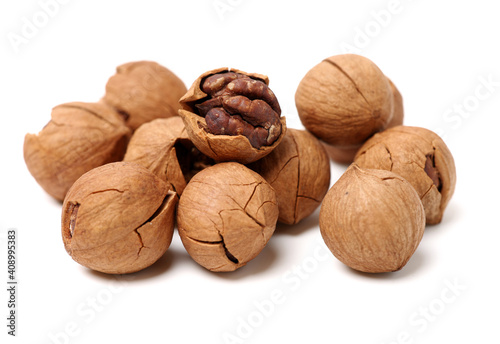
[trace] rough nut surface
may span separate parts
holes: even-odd
[[[304,126],[317,137],[331,145],[352,146],[361,144],[375,133],[385,129],[393,117],[394,97],[389,83],[386,77],[374,63],[368,59],[358,55],[347,54],[329,57],[311,69],[300,82],[295,95],[295,101],[300,118]]]
[[[214,164],[214,161],[201,153],[192,143],[187,134],[183,121],[179,116],[163,119],[157,119],[143,125],[135,131],[128,145],[124,161],[132,162],[142,165],[172,186],[173,190],[180,196],[189,180],[198,172],[205,168]]]
[[[329,187],[330,181],[330,163],[327,155],[319,140],[307,131],[289,128],[281,144],[267,156],[248,166],[261,175],[269,182],[276,192],[279,208],[279,221],[286,224],[296,224],[311,214],[319,206]]]
[[[231,162],[214,165],[205,169],[194,176],[186,187],[179,201],[177,220],[179,232],[183,244],[190,255],[197,263],[211,271],[233,271],[243,266],[258,255],[265,246],[274,232],[278,216],[278,207],[274,190],[261,176],[240,164]]]
[[[97,271],[113,274],[131,273],[148,267],[160,258],[168,248],[172,239],[177,199],[176,192],[172,192],[167,184],[143,167],[133,163],[120,162],[105,165],[90,171],[77,180],[68,193],[64,201],[62,211],[62,235],[65,249],[73,259],[82,265]]]
[[[32,175],[45,191],[55,198],[62,201],[72,184],[87,171],[104,164],[117,161],[123,158],[131,132],[124,123],[122,118],[110,107],[102,103],[90,103],[74,102],[56,106],[52,111],[50,122],[37,134],[27,134],[24,143],[24,159],[29,170]]]
[[[335,256],[342,262],[353,269],[365,272],[375,273],[396,271],[404,267],[417,248],[423,235],[425,226],[425,214],[421,201],[413,187],[403,178],[389,171],[363,169],[353,163],[328,192],[324,199],[321,207],[319,220],[320,230],[326,244]]]
[[[233,69],[221,68],[204,73],[196,80],[188,91],[180,100],[183,109],[178,112],[185,122],[188,134],[196,147],[204,154],[218,162],[227,161],[237,161],[245,164],[257,160],[271,152],[280,142],[286,131],[285,119],[281,115],[280,107],[275,95],[268,86],[268,77],[258,74],[252,74]]]
[[[446,207],[454,192],[456,181],[456,171],[453,156],[444,142],[436,133],[424,128],[404,126],[397,126],[380,133],[376,134],[361,147],[356,156],[355,161],[360,167],[389,170],[405,178],[416,190],[421,199],[425,209],[427,224],[436,224],[440,222]]]
[[[123,115],[127,125],[133,130],[137,129],[141,124],[145,123],[157,118],[165,118],[176,116],[180,106],[178,101],[182,95],[186,93],[186,87],[182,81],[171,71],[158,63],[151,61],[138,61],[126,63],[117,67],[116,74],[109,79],[106,86],[106,93],[102,100],[114,107],[117,111]]]

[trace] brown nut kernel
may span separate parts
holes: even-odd
[[[419,197],[414,188],[403,178],[389,171],[362,169],[353,163],[328,192],[323,201],[320,212],[319,223],[321,234],[327,246],[340,261],[353,269],[365,272],[376,273],[396,271],[404,267],[417,248],[423,236],[425,225],[425,213]]]
[[[74,102],[56,106],[52,111],[51,120],[42,130],[39,134],[27,134],[24,143],[24,159],[31,174],[47,193],[59,200],[63,200],[71,185],[82,175],[89,170],[107,163],[118,161],[123,158],[131,132],[125,125],[122,118],[110,107],[102,103],[90,103]]]
[[[314,67],[304,76],[297,89],[295,96],[296,105],[301,120],[306,129],[325,142],[335,146],[355,146],[361,144],[375,133],[385,129],[393,116],[394,100],[390,85],[386,77],[374,63],[368,59],[358,55],[346,54],[329,57]]]
[[[142,124],[157,118],[165,118],[176,116],[180,106],[178,102],[181,96],[186,93],[187,89],[183,82],[170,70],[155,62],[149,61],[138,61],[124,64],[117,67],[116,74],[109,79],[106,86],[106,93],[102,100],[114,107],[117,111],[123,115],[127,125],[134,131]]]
[[[286,224],[295,224],[313,213],[315,209],[319,206],[329,187],[330,181],[330,163],[327,155],[319,140],[307,131],[288,128],[287,132],[281,144],[267,156],[248,166],[264,177],[276,191],[279,209],[279,221]]]
[[[179,202],[177,217],[179,233],[184,246],[192,258],[200,265],[211,271],[233,271],[243,266],[258,255],[265,246],[274,232],[278,216],[278,207],[274,190],[261,176],[241,164],[230,162],[213,165],[205,169],[194,176],[184,190]]]
[[[171,191],[168,185],[143,167],[133,163],[118,162],[102,166],[87,173],[77,180],[68,193],[63,203],[62,220],[62,236],[66,251],[78,263],[91,269],[105,273],[118,274],[130,273],[144,269],[158,260],[168,248],[172,239],[177,199],[176,193]]]
[[[196,80],[188,91],[180,100],[182,108],[179,112],[184,121],[189,136],[197,148],[204,154],[218,162],[225,161],[237,161],[244,164],[252,162],[266,155],[278,145],[286,130],[285,119],[281,116],[281,110],[275,95],[268,87],[268,77],[258,74],[250,74],[235,69],[221,68],[204,73]]]
[[[439,136],[433,132],[424,128],[404,126],[397,126],[380,133],[376,134],[361,147],[356,156],[355,161],[360,167],[367,168],[383,169],[391,171],[405,178],[416,190],[422,201],[426,214],[427,225],[440,223],[446,207],[454,192],[456,181],[456,171],[453,157],[447,146]]]
[[[163,119],[157,119],[144,124],[135,131],[129,143],[124,159],[124,161],[137,163],[145,167],[166,182],[171,185],[174,191],[180,196],[189,180],[198,172],[205,168],[214,164],[214,161],[200,152],[196,149],[187,135],[183,121],[179,116]]]

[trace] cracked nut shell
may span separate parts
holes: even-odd
[[[87,171],[104,164],[121,160],[124,156],[131,133],[129,128],[125,126],[122,118],[110,107],[102,103],[93,103],[73,102],[60,105],[52,109],[51,120],[38,134],[26,134],[24,144],[24,159],[29,170],[32,175],[45,191],[55,198],[62,201],[72,184]]]
[[[165,67],[153,61],[137,61],[123,64],[117,67],[116,72],[108,81],[106,85],[106,91],[103,101],[114,107],[119,113],[123,115],[127,125],[134,131],[142,124],[157,118],[165,118],[176,116],[179,108],[180,110],[179,100],[182,95],[186,93],[187,89],[184,83],[175,74]]]
[[[276,192],[279,209],[279,221],[286,224],[296,224],[311,214],[319,206],[329,187],[330,181],[330,165],[328,157],[319,140],[307,131],[288,128],[287,132],[281,144],[267,156],[255,162],[249,166],[267,180]]]
[[[456,171],[453,156],[443,140],[435,133],[425,128],[404,126],[397,126],[380,133],[376,134],[361,147],[356,156],[355,161],[360,167],[389,170],[405,178],[416,190],[421,199],[425,209],[427,225],[440,223],[446,207],[454,192],[456,181]]]
[[[352,164],[328,192],[323,201],[320,212],[319,223],[321,234],[327,246],[338,259],[349,267],[359,271],[374,273],[397,271],[404,267],[417,248],[423,235],[425,226],[425,214],[420,198],[412,186],[403,178],[389,171],[364,169]]]
[[[128,145],[124,161],[132,162],[142,165],[172,186],[173,190],[180,196],[190,179],[198,172],[205,168],[214,164],[214,161],[203,154],[195,147],[187,135],[183,121],[179,116],[174,116],[176,117],[157,119],[144,124],[135,131]]]
[[[393,94],[387,78],[373,62],[362,56],[351,54],[345,54],[330,57],[324,60],[309,71],[300,82],[295,95],[295,101],[299,116],[306,129],[325,142],[335,146],[355,146],[361,144],[375,133],[384,130],[392,119],[394,106]]]
[[[190,255],[197,263],[211,271],[233,271],[243,266],[258,255],[265,246],[275,230],[278,216],[278,207],[274,190],[261,176],[243,165],[233,162],[227,162],[214,165],[205,169],[194,176],[188,184],[180,198],[177,216],[178,229],[183,244]]]
[[[204,73],[198,77],[188,91],[180,100],[182,108],[179,112],[184,121],[189,136],[193,143],[202,153],[218,162],[235,161],[245,164],[255,161],[270,153],[281,141],[286,131],[285,117],[281,117],[281,110],[275,95],[268,86],[269,82],[267,76],[226,68],[220,68]]]
[[[177,201],[177,197],[167,184],[143,167],[133,163],[119,162],[105,165],[92,170],[77,180],[68,193],[63,203],[62,220],[62,236],[65,248],[71,257],[80,264],[94,270],[111,274],[120,274],[136,272],[153,264],[167,251],[172,239]]]

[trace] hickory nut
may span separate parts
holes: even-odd
[[[278,207],[274,190],[261,176],[239,163],[228,162],[214,165],[205,169],[194,176],[185,188],[178,205],[177,221],[179,233],[184,246],[192,258],[200,265],[211,271],[232,271],[238,269],[257,256],[266,245],[275,230],[278,216]]]
[[[425,128],[404,126],[398,126],[375,135],[362,146],[356,156],[355,161],[360,167],[389,170],[405,178],[416,190],[424,205],[427,224],[436,224],[440,222],[447,205],[454,192],[456,181],[456,171],[453,156],[444,142],[437,134]]]
[[[307,131],[288,128],[287,132],[280,145],[267,156],[255,162],[249,166],[267,180],[276,191],[279,209],[279,221],[286,224],[295,224],[311,214],[320,204],[329,187],[330,179],[330,164],[326,153],[319,140]]]
[[[133,130],[137,129],[141,124],[145,123],[157,118],[165,118],[176,116],[180,106],[178,102],[180,97],[186,93],[186,87],[182,81],[170,70],[155,62],[149,61],[138,61],[124,64],[117,67],[116,74],[109,79],[106,85],[106,91],[103,101],[114,107],[124,118],[128,126]]]
[[[124,159],[124,161],[133,162],[142,165],[159,177],[171,185],[173,189],[180,196],[190,179],[198,172],[205,168],[214,164],[214,161],[203,154],[195,147],[187,135],[183,121],[179,116],[163,119],[157,119],[144,124],[135,131],[129,143]]]
[[[196,147],[204,154],[218,162],[227,161],[237,161],[244,164],[252,162],[270,153],[280,142],[286,131],[285,119],[281,115],[281,110],[275,95],[268,86],[269,80],[265,75],[246,73],[238,70],[226,68],[221,68],[204,73],[196,80],[188,91],[180,100],[182,108],[179,112],[184,121],[189,136]]]
[[[143,167],[132,163],[119,162],[102,166],[87,173],[77,180],[68,193],[63,203],[62,220],[62,235],[65,249],[76,262],[91,269],[106,273],[117,274],[130,273],[146,268],[158,260],[168,248],[172,239],[177,199],[176,193],[171,191],[168,185]]]
[[[374,273],[396,271],[401,269],[409,260],[417,248],[424,233],[425,221],[425,213],[419,197],[414,188],[403,178],[389,171],[362,169],[353,163],[328,192],[323,201],[320,212],[319,223],[321,233],[328,247],[341,262],[356,270]]]
[[[42,130],[39,134],[27,134],[24,143],[24,159],[31,174],[47,193],[59,200],[63,200],[71,185],[82,175],[89,170],[107,163],[118,161],[123,158],[131,132],[125,125],[122,118],[110,107],[102,103],[88,103],[74,102],[56,106],[52,111],[51,120]]]

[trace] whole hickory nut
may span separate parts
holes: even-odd
[[[120,113],[123,115],[127,125],[134,131],[142,124],[157,118],[165,118],[176,116],[180,106],[178,102],[180,97],[187,92],[186,85],[173,72],[158,63],[151,61],[138,61],[124,64],[117,67],[116,74],[109,79],[106,85],[106,91],[103,101],[111,105]]]
[[[348,266],[358,271],[374,273],[397,271],[404,267],[417,248],[423,236],[425,224],[425,214],[421,201],[413,187],[403,178],[389,171],[362,169],[353,163],[328,192],[323,201],[320,212],[319,223],[321,234],[327,246],[338,259]]]
[[[270,153],[281,141],[286,131],[285,117],[281,117],[281,111],[277,98],[268,86],[269,82],[267,76],[247,73],[235,69],[221,68],[204,73],[196,80],[188,91],[180,100],[182,108],[179,112],[184,121],[189,136],[196,147],[204,154],[218,162],[227,161],[236,161],[245,164],[255,161]]]
[[[295,95],[295,101],[299,116],[304,126],[317,137],[329,144],[336,146],[353,146],[361,144],[375,133],[384,130],[392,119],[394,106],[394,97],[388,80],[382,72],[371,60],[358,55],[346,54],[329,57],[311,69],[300,82]]]
[[[153,264],[167,251],[172,239],[177,201],[176,193],[171,191],[168,185],[143,167],[132,163],[119,162],[102,166],[87,173],[77,180],[68,193],[64,201],[62,211],[62,235],[65,249],[74,260],[82,265],[94,270],[111,274],[122,274],[136,272]]]
[[[62,201],[72,184],[87,171],[104,164],[121,160],[125,154],[127,143],[131,134],[130,130],[124,123],[122,118],[110,107],[102,103],[90,103],[74,102],[56,106],[52,111],[50,122],[37,134],[27,134],[24,143],[24,159],[29,170],[32,175],[45,191],[55,198]]]
[[[403,177],[416,189],[425,209],[427,225],[440,223],[446,207],[454,192],[456,181],[456,171],[453,156],[443,140],[435,133],[425,128],[404,126],[398,126],[375,135],[362,146],[356,155],[355,162],[361,167],[389,170]]]
[[[190,179],[198,172],[205,168],[214,164],[214,161],[203,154],[195,147],[187,135],[183,121],[179,116],[157,119],[144,124],[135,131],[128,145],[124,161],[132,162],[142,165],[172,186],[173,190],[180,196]]]
[[[211,271],[232,271],[238,269],[257,256],[266,245],[275,230],[278,216],[278,207],[275,192],[271,186],[259,175],[241,164],[233,162],[227,162],[214,165],[205,169],[194,176],[186,187],[179,201],[177,217],[178,230],[183,244],[190,255],[197,263]]]
[[[330,181],[330,163],[327,155],[319,140],[307,131],[288,128],[287,132],[281,144],[267,156],[255,162],[249,166],[267,180],[276,192],[279,209],[279,221],[286,224],[296,224],[311,214],[319,206],[329,187]]]

